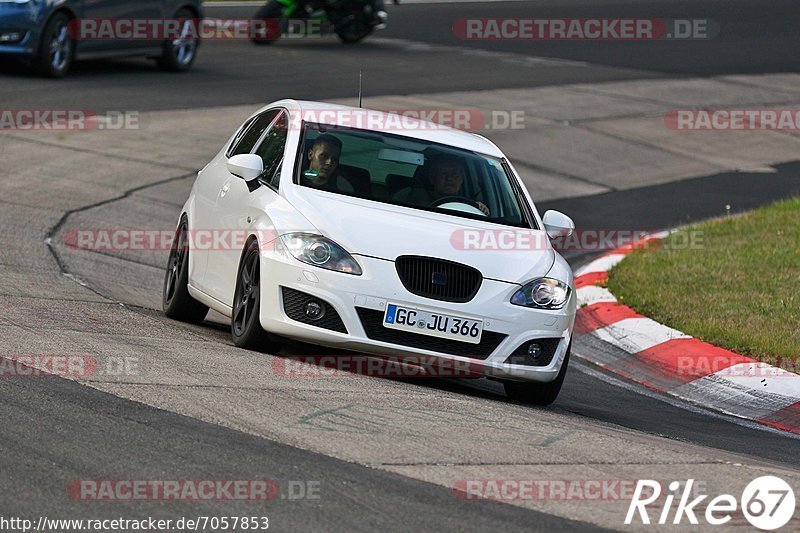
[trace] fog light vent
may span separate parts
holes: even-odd
[[[342,333],[347,333],[347,329],[335,308],[325,301],[313,295],[285,287],[281,287],[284,310],[288,318],[309,325]]]
[[[561,338],[545,338],[543,339],[534,339],[523,343],[515,349],[509,357],[505,361],[506,364],[512,364],[532,366],[547,366],[551,363],[559,345]]]

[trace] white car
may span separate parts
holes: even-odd
[[[573,274],[567,262],[551,248],[548,236],[569,235],[575,226],[567,216],[550,210],[541,218],[517,173],[498,147],[479,135],[377,111],[313,102],[282,100],[270,104],[249,118],[199,174],[181,213],[165,279],[163,301],[167,317],[200,323],[210,308],[230,318],[233,341],[236,346],[274,351],[282,338],[382,356],[423,356],[437,361],[466,362],[491,379],[502,381],[510,398],[542,405],[551,404],[558,395],[567,369],[576,308]],[[472,246],[479,240],[519,234],[538,245],[525,248]]]

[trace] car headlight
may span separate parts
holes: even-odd
[[[531,281],[525,285],[514,294],[510,300],[512,304],[529,307],[548,309],[560,309],[568,300],[570,289],[568,285],[558,280],[551,278],[540,278]]]
[[[362,271],[355,259],[345,250],[335,242],[323,236],[306,233],[289,233],[281,236],[282,242],[291,255],[300,261],[318,267],[350,274],[361,275]]]

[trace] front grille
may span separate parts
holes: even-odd
[[[355,307],[367,335],[370,339],[423,350],[484,360],[490,356],[507,335],[489,331],[483,331],[480,344],[475,344],[414,333],[383,327],[384,312],[360,307]]]
[[[348,333],[346,328],[340,317],[334,308],[326,302],[318,298],[300,291],[281,286],[283,298],[283,307],[286,314],[290,319],[306,324],[342,333]],[[314,321],[306,315],[304,309],[305,304],[312,300],[321,304],[324,309],[324,313],[322,317]]]
[[[400,256],[395,262],[396,269],[400,279],[406,289],[416,295],[437,300],[459,303],[469,302],[477,294],[483,279],[482,275],[477,269],[457,263],[440,259],[416,256]]]
[[[518,346],[505,361],[506,364],[513,364],[544,367],[550,364],[558,348],[561,338],[544,338],[540,339],[532,339]],[[528,346],[533,342],[538,343],[541,347],[541,353],[538,357],[534,358],[528,355]]]

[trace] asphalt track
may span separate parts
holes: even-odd
[[[67,381],[54,378],[46,380],[0,380],[0,414],[4,427],[0,440],[2,479],[5,492],[2,516],[80,518],[114,519],[120,516],[166,518],[204,516],[254,516],[269,516],[271,529],[303,531],[371,531],[448,530],[463,526],[486,531],[499,527],[524,531],[533,522],[540,531],[577,531],[582,524],[494,502],[457,500],[450,490],[395,474],[370,469],[145,406]],[[172,479],[261,479],[282,480],[285,496],[289,480],[313,480],[321,490],[319,499],[279,500],[256,506],[251,502],[184,502],[120,503],[72,501],[65,498],[65,481],[76,479],[128,479],[134,465],[139,479],[161,479],[168,470]]]
[[[595,2],[542,0],[533,2],[442,4],[389,6],[391,22],[387,30],[356,46],[342,47],[333,36],[317,40],[287,39],[271,47],[244,46],[244,42],[206,42],[192,73],[167,77],[153,68],[152,62],[141,59],[89,62],[77,66],[72,76],[61,82],[57,92],[47,80],[31,79],[24,70],[13,65],[3,65],[0,102],[12,109],[33,102],[44,108],[70,108],[78,93],[98,111],[111,109],[144,110],[188,108],[266,102],[289,96],[302,99],[332,99],[357,95],[359,69],[363,70],[365,94],[380,95],[541,86],[573,83],[699,75],[703,76],[736,73],[794,72],[800,67],[800,49],[794,23],[800,16],[800,6],[792,0],[778,0],[765,3],[752,0],[681,1],[649,0],[639,2],[604,0]],[[454,20],[471,17],[646,17],[714,19],[722,28],[713,40],[629,42],[509,41],[461,41],[451,31]],[[251,17],[255,8],[211,7],[207,15],[222,18]]]
[[[264,50],[239,43],[211,43],[204,47],[195,72],[167,78],[141,59],[83,64],[54,91],[52,82],[31,78],[15,66],[0,71],[0,97],[4,107],[65,108],[89,102],[97,109],[153,110],[257,103],[288,95],[304,98],[352,97],[358,64],[363,66],[372,94],[398,94],[513,87],[696,74],[782,72],[798,70],[797,39],[789,27],[799,13],[795,2],[771,2],[768,8],[757,2],[641,2],[637,13],[625,2],[542,2],[529,3],[455,4],[392,6],[392,26],[377,40],[347,49],[335,42],[285,42]],[[201,514],[252,514],[252,506],[227,502],[209,505],[141,503],[110,506],[72,501],[64,497],[65,480],[80,478],[159,478],[259,478],[318,480],[329,489],[324,499],[277,503],[266,508],[272,522],[293,530],[485,530],[507,528],[549,531],[589,529],[589,525],[514,506],[489,502],[462,502],[445,487],[349,462],[120,398],[68,381],[54,378],[41,380],[0,380],[0,421],[0,484],[5,495],[0,510],[5,516],[166,516]],[[744,426],[730,418],[683,406],[662,396],[628,384],[576,359],[557,403],[548,411],[566,421],[631,429],[637,433],[706,447],[795,470],[800,465],[798,440],[778,432]],[[732,173],[598,195],[543,202],[539,207],[563,210],[584,227],[661,228],[718,215],[727,204],[741,211],[800,192],[798,163],[786,163],[767,179],[758,174]],[[709,17],[728,28],[712,46],[694,49],[697,43],[576,44],[538,43],[534,51],[525,43],[463,43],[453,39],[447,21],[472,16],[584,16],[616,16]],[[403,393],[420,388],[435,395],[459,394],[483,407],[505,401],[492,383],[431,382],[426,384],[393,382]],[[227,343],[225,331],[208,324],[198,334],[222,347]],[[179,338],[183,332],[152,310],[136,310]],[[538,410],[516,405],[533,419],[543,416]],[[234,8],[211,13],[215,16],[240,16]],[[587,257],[572,255],[569,260],[576,264]],[[490,54],[466,52],[460,48],[483,50]]]

